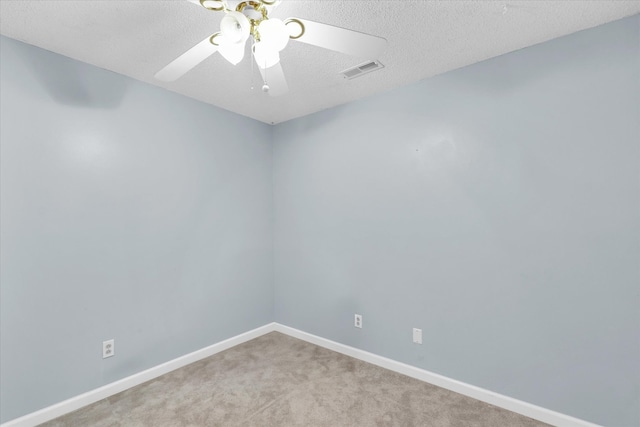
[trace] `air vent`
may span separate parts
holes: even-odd
[[[341,72],[344,78],[348,79],[352,79],[382,68],[385,66],[378,61],[370,61],[359,65],[355,67],[350,68]]]

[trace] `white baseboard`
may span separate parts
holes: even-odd
[[[2,424],[0,427],[33,427],[61,416],[133,387],[177,369],[273,331],[279,332],[290,336],[411,377],[461,394],[546,423],[560,427],[600,427],[595,424],[531,404],[496,393],[409,365],[326,339],[277,323],[271,323],[196,351],[120,380]]]
[[[493,405],[558,427],[599,427],[598,425],[522,401],[487,390],[409,365],[371,353],[323,338],[277,323],[274,330],[290,336],[387,369],[458,393]]]
[[[69,399],[7,422],[3,423],[0,427],[33,427],[56,418],[113,395],[195,362],[275,330],[275,324],[271,323],[241,334],[151,368]]]

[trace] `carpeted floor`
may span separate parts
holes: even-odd
[[[48,426],[276,426],[489,426],[528,427],[547,425],[493,406],[278,333],[273,332],[180,369],[44,424]]]

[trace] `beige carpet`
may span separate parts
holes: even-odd
[[[44,424],[48,426],[311,426],[498,426],[518,427],[547,425],[528,418],[325,349],[275,332],[240,345]]]

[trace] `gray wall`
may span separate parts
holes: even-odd
[[[545,43],[430,79],[411,86],[279,125],[274,129],[275,313],[278,322],[535,404],[609,426],[627,426],[640,424],[640,383],[640,115],[639,16]],[[411,327],[423,328],[424,345],[411,343]],[[363,314],[363,330],[353,328],[353,313]]]
[[[270,128],[266,125],[106,71],[5,38],[0,39],[1,119],[1,241],[1,344],[1,421],[9,420],[273,321],[272,254],[272,184]],[[112,338],[116,339],[116,357],[101,359],[101,341]]]

